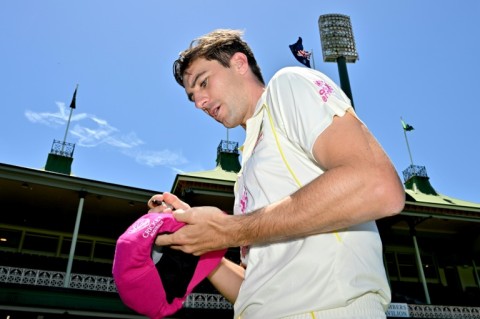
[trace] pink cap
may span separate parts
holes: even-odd
[[[150,213],[141,217],[127,229],[125,233],[121,235],[117,241],[112,272],[117,289],[124,304],[139,313],[154,319],[159,319],[175,313],[181,308],[184,301],[194,288],[214,270],[224,255],[227,249],[205,253],[199,257],[166,248],[156,264],[152,258],[152,250],[156,236],[163,233],[172,233],[184,226],[184,223],[176,221],[172,214],[162,213]],[[166,278],[170,278],[170,283],[166,282]],[[184,284],[185,288],[178,289]],[[174,264],[170,261],[175,258]]]

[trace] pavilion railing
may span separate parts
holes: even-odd
[[[447,306],[441,305],[425,305],[398,303],[392,303],[387,312],[387,317],[403,318],[427,318],[460,319],[480,319],[480,307]],[[27,285],[51,287],[63,287],[66,272],[51,271],[3,266],[0,265],[0,283],[20,284]],[[84,274],[77,274],[73,273],[71,277],[69,288],[87,290],[116,293],[117,291],[114,281],[112,277],[96,276]],[[184,308],[209,309],[232,309],[232,304],[219,294],[213,294],[191,293],[184,302]]]

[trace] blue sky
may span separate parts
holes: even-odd
[[[360,60],[347,66],[356,111],[386,150],[400,175],[410,162],[400,117],[416,129],[407,134],[414,164],[426,166],[430,181],[439,193],[480,204],[479,87],[480,61],[480,2],[476,0],[447,1],[421,0],[308,0],[304,1],[252,0],[233,2],[218,0],[155,1],[65,0],[0,1],[0,163],[43,169],[54,139],[64,140],[73,92],[78,83],[77,106],[73,113],[66,141],[76,144],[72,169],[75,176],[158,191],[169,191],[177,173],[211,170],[215,167],[216,149],[222,138],[243,143],[244,131],[240,128],[227,130],[193,107],[172,77],[172,63],[193,38],[218,28],[243,29],[267,80],[281,67],[299,65],[287,47],[301,36],[306,50],[313,51],[315,67],[339,83],[337,64],[323,62],[318,21],[320,15],[334,13],[350,15]]]

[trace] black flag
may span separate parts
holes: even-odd
[[[74,92],[72,100],[70,106],[71,109],[75,109],[76,107],[76,97],[78,86],[78,84]]]

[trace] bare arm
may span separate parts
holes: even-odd
[[[366,127],[348,112],[344,117],[335,117],[332,124],[317,138],[313,150],[315,159],[326,172],[293,194],[250,214],[239,216],[229,216],[212,207],[197,207],[175,213],[177,219],[188,224],[174,234],[158,237],[157,244],[170,245],[177,249],[198,255],[220,248],[274,242],[342,229],[350,226],[396,214],[403,208],[405,196],[404,189],[394,168],[388,157]]]
[[[316,141],[314,148],[314,155],[318,163],[325,169],[325,173],[303,187],[293,194],[252,214],[248,220],[241,224],[243,229],[239,231],[239,240],[249,244],[257,242],[270,242],[333,231],[348,227],[368,221],[374,220],[399,213],[403,207],[405,195],[403,187],[394,168],[389,159],[380,146],[364,125],[351,115],[347,113],[344,117],[335,117],[333,123]],[[294,219],[289,217],[292,213],[296,214]]]
[[[232,303],[235,303],[241,285],[244,279],[244,268],[240,266],[225,258],[223,258],[219,265],[215,270],[211,272],[208,278],[217,290],[228,300]]]

